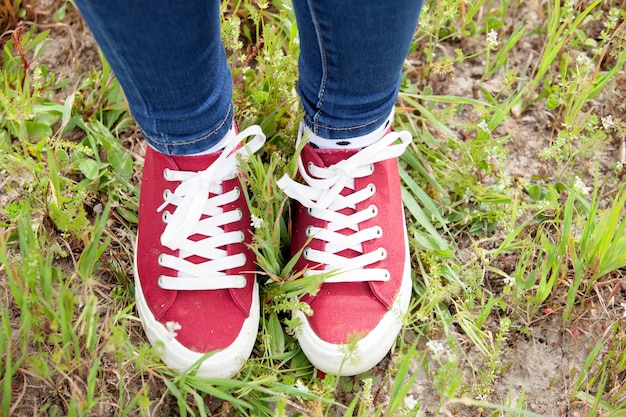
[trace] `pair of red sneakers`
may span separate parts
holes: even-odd
[[[246,182],[237,170],[237,159],[258,151],[266,139],[260,128],[253,126],[234,136],[221,152],[199,156],[169,156],[147,148],[141,190],[138,233],[135,254],[136,304],[148,338],[160,350],[165,364],[182,372],[196,366],[198,375],[208,377],[231,377],[239,371],[252,352],[259,325],[259,299],[254,255],[251,250],[250,214],[242,188]],[[374,144],[362,149],[324,150],[305,145],[298,159],[301,181],[297,182],[286,176],[276,183],[288,196],[297,201],[293,222],[292,251],[294,255],[306,246],[295,268],[305,271],[305,275],[324,274],[324,280],[317,294],[303,298],[314,313],[310,316],[294,311],[301,323],[297,336],[302,349],[313,365],[321,371],[338,375],[352,375],[364,372],[376,365],[388,352],[401,329],[403,316],[407,312],[412,288],[407,236],[401,197],[397,158],[412,140],[408,132],[390,132]]]

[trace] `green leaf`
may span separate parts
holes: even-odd
[[[107,157],[113,171],[122,178],[129,179],[132,177],[133,171],[133,162],[131,157],[126,150],[122,149],[113,149],[108,152]]]
[[[557,95],[553,94],[551,94],[546,101],[546,108],[549,110],[554,110],[560,103],[560,101]]]
[[[402,407],[404,400],[410,390],[413,386],[416,379],[419,374],[418,372],[411,372],[411,363],[413,357],[417,356],[417,353],[412,345],[404,356],[400,364],[391,389],[389,410],[387,415],[395,415],[394,413]],[[409,376],[408,380],[405,379]]]
[[[89,179],[89,180],[93,180],[97,179],[99,175],[99,171],[97,162],[91,159],[83,159],[78,161],[78,167],[85,177]]]
[[[66,10],[66,4],[64,3],[63,5],[54,12],[53,17],[57,22],[61,21],[65,18]]]
[[[72,115],[72,109],[75,97],[76,96],[73,92],[65,101],[62,112],[62,121],[60,130],[63,130],[68,124]]]
[[[267,330],[270,337],[270,345],[272,350],[271,354],[273,355],[283,353],[285,348],[285,343],[284,334],[278,318],[276,312],[272,312],[267,322]]]
[[[529,183],[524,186],[526,190],[534,201],[539,201],[544,200],[547,194],[547,190],[545,185],[533,183]]]
[[[29,136],[33,137],[44,138],[50,137],[53,133],[51,128],[47,124],[35,122],[27,121],[25,123],[26,130]]]

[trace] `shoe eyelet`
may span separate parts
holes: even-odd
[[[168,224],[169,219],[171,215],[172,214],[168,211],[164,211],[162,214],[162,219],[163,223]]]
[[[380,248],[379,251],[380,260],[383,260],[387,258],[387,252],[384,248]]]
[[[390,280],[390,274],[387,270],[386,272],[385,270],[384,277],[383,281],[386,282]]]
[[[378,238],[382,237],[383,233],[383,231],[381,227],[377,226],[376,229],[376,233]]]
[[[312,162],[308,162],[307,165],[307,169],[310,173],[312,169],[313,169],[314,165]]]
[[[309,247],[305,248],[302,255],[305,260],[310,260],[309,257],[309,248],[307,248]]]
[[[171,191],[169,189],[165,189],[163,192],[163,197],[164,201],[166,201],[170,198],[171,194]]]
[[[163,260],[164,254],[160,254],[158,257],[157,262],[159,266],[164,266],[163,263],[164,261]],[[159,277],[160,280],[163,277]]]
[[[164,168],[163,173],[163,178],[167,181],[169,181],[168,177],[169,171],[169,169],[168,168]]]
[[[307,237],[311,237],[312,235],[312,226],[308,226],[305,231],[306,238]]]
[[[238,207],[235,211],[237,212],[238,218],[237,220],[239,221],[243,219],[243,213],[241,209],[239,208]]]
[[[375,169],[375,168],[374,164],[370,164],[369,167],[370,171],[370,175],[372,175],[374,173]]]
[[[163,288],[163,284],[164,278],[162,275],[158,277],[157,282],[158,286],[161,288]]]
[[[246,237],[244,232],[242,231],[238,232],[240,233],[239,243],[244,243],[245,241],[245,237]]]
[[[378,210],[376,205],[371,205],[370,208],[369,208],[373,216],[376,217],[378,214]]]
[[[369,189],[372,196],[376,193],[376,187],[373,183],[369,183],[371,184],[368,184],[368,189]]]
[[[234,187],[234,190],[236,194],[236,199],[240,199],[239,198],[241,195],[241,191],[239,186],[235,186],[237,187]]]
[[[312,214],[312,208],[307,208],[307,213],[311,218]]]

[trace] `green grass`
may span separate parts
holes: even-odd
[[[82,416],[95,415],[351,416],[468,415],[536,416],[526,391],[509,387],[506,395],[495,395],[513,365],[506,356],[542,322],[556,315],[566,339],[576,341],[587,331],[593,339],[579,365],[570,369],[564,396],[569,410],[592,416],[626,415],[626,352],[624,276],[626,272],[626,163],[616,150],[626,137],[624,113],[626,46],[626,15],[616,2],[598,0],[582,2],[428,1],[405,66],[395,125],[412,133],[415,140],[400,160],[413,270],[413,300],[403,331],[387,361],[369,373],[349,378],[317,375],[293,338],[297,324],[291,317],[297,295],[316,289],[317,280],[302,279],[289,256],[289,203],[274,182],[286,172],[294,174],[295,133],[301,116],[293,86],[297,79],[297,28],[288,0],[262,4],[245,0],[223,3],[222,35],[232,67],[240,128],[259,123],[269,137],[263,152],[242,163],[251,187],[248,196],[252,214],[263,218],[253,237],[263,301],[261,325],[253,356],[234,380],[210,380],[168,370],[145,340],[133,305],[132,252],[137,215],[141,153],[136,126],[128,114],[123,95],[107,63],[67,80],[42,63],[42,54],[59,27],[80,21],[71,3],[58,1],[53,10],[42,11],[52,24],[33,24],[37,3],[7,0],[0,8],[3,53],[0,80],[0,415]],[[546,171],[521,174],[508,169],[516,143],[535,138],[543,145],[536,153]],[[453,86],[468,68],[475,68],[473,93],[459,95]],[[524,119],[543,127],[527,137]],[[416,384],[427,387],[428,397],[414,397]]]

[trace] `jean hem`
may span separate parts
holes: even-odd
[[[215,128],[211,129],[208,133],[198,137],[191,136],[177,137],[170,135],[161,135],[148,133],[142,127],[141,131],[146,141],[156,150],[160,152],[172,155],[189,155],[199,153],[209,149],[220,141],[230,129],[233,123],[233,106],[231,102],[228,108],[226,115]]]
[[[393,110],[392,109],[384,114],[386,115],[367,122],[356,125],[343,127],[335,127],[323,125],[319,123],[316,123],[313,117],[306,116],[303,120],[305,126],[315,134],[323,138],[340,140],[343,139],[348,139],[361,136],[366,135],[374,131],[386,121]]]

